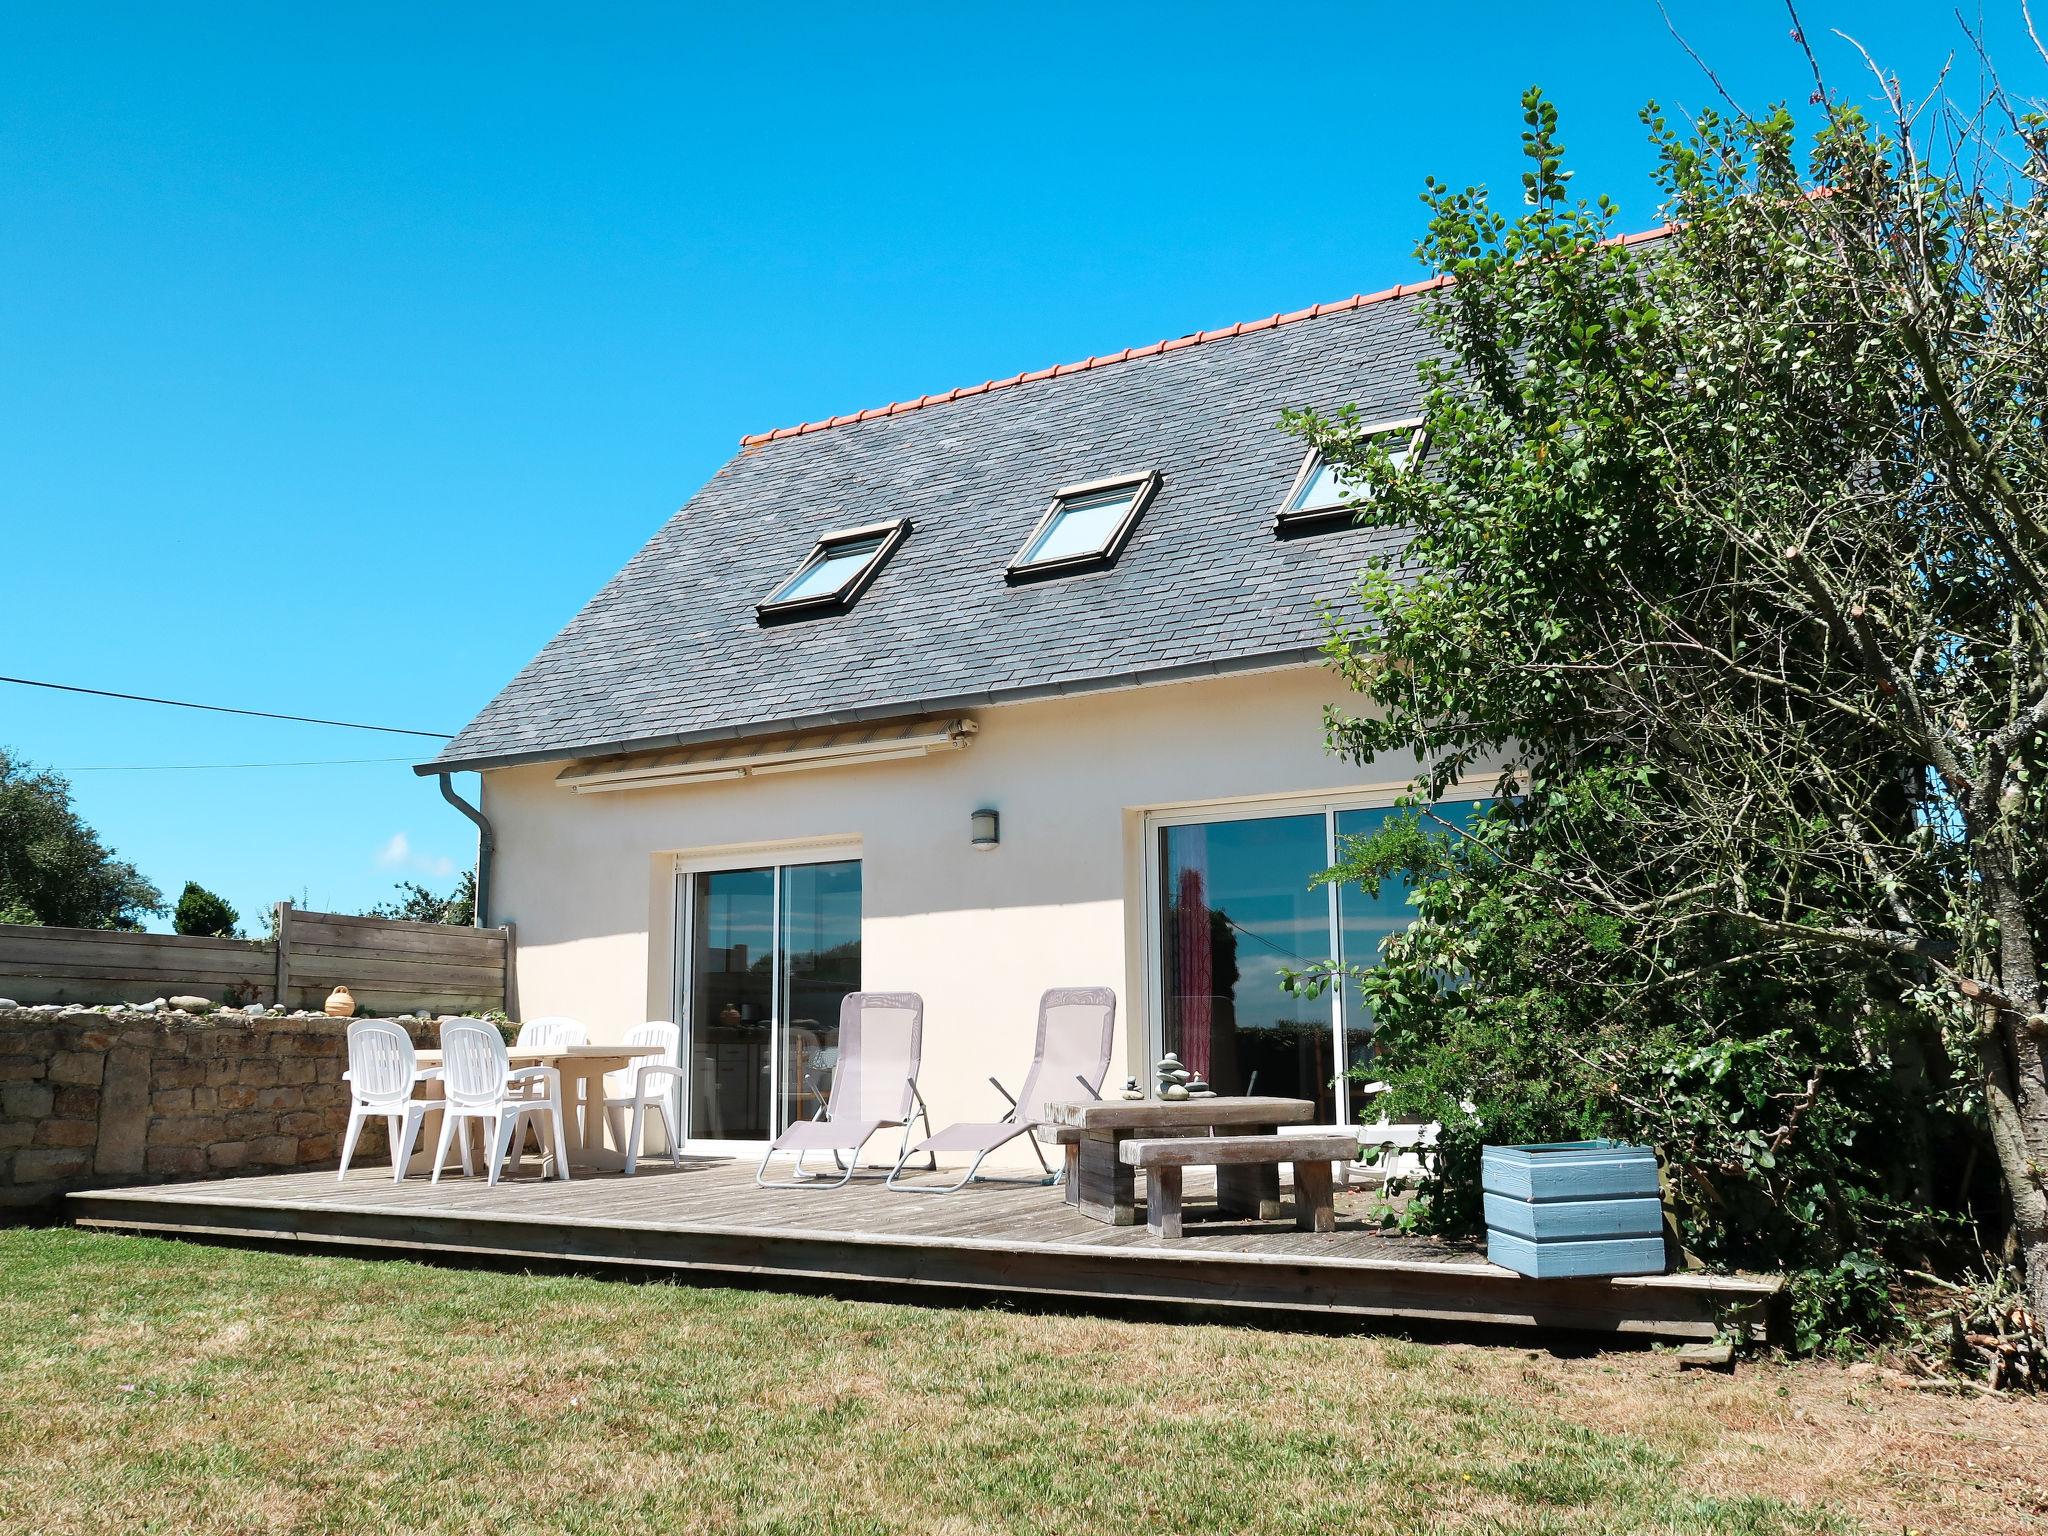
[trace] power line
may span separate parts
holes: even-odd
[[[198,703],[0,675],[0,682],[93,696],[244,716],[384,733],[427,737],[444,740],[452,739],[452,733],[409,729]]]
[[[147,765],[83,765],[71,767],[57,766],[52,771],[59,773],[104,772],[183,771],[288,768],[409,762],[413,760],[410,756],[360,759],[280,761],[269,762],[171,764]]]

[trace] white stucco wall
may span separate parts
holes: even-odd
[[[970,748],[917,759],[671,788],[577,795],[554,783],[559,764],[499,770],[485,775],[484,805],[497,833],[494,920],[516,923],[518,1012],[577,1016],[603,1041],[646,1018],[673,1018],[674,855],[819,838],[858,837],[863,868],[863,985],[870,990],[916,990],[927,1005],[922,1086],[936,1120],[995,1118],[1003,1106],[985,1081],[994,1072],[1014,1089],[1030,1057],[1037,996],[1048,986],[1113,984],[1119,996],[1119,1043],[1111,1085],[1147,1070],[1142,824],[1147,810],[1303,793],[1326,794],[1405,779],[1405,767],[1357,768],[1324,753],[1320,711],[1345,695],[1334,677],[1315,666],[977,710],[980,731]],[[969,845],[969,813],[983,805],[1001,812],[1001,848],[979,853]]]

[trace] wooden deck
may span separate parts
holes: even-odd
[[[1296,1232],[1291,1221],[1202,1220],[1203,1174],[1190,1176],[1187,1236],[1163,1242],[1144,1228],[1103,1226],[1064,1204],[1060,1191],[1037,1184],[978,1185],[951,1196],[891,1193],[865,1177],[842,1189],[758,1190],[749,1165],[699,1159],[676,1171],[659,1162],[630,1179],[610,1174],[541,1183],[530,1171],[493,1189],[476,1179],[390,1181],[387,1169],[360,1168],[340,1182],[327,1171],[77,1193],[69,1201],[79,1226],[199,1238],[247,1239],[418,1257],[457,1255],[511,1261],[547,1260],[665,1272],[680,1280],[895,1288],[953,1299],[1025,1300],[1441,1324],[1505,1325],[1670,1339],[1709,1339],[1725,1326],[1761,1333],[1777,1280],[1690,1275],[1622,1279],[1532,1281],[1486,1263],[1481,1252],[1377,1231],[1341,1202],[1336,1233]]]

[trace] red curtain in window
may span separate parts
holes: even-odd
[[[1183,855],[1174,893],[1170,959],[1175,973],[1178,1053],[1187,1069],[1206,1078],[1211,1070],[1214,972],[1211,916],[1206,900],[1206,829],[1199,827],[1177,829]]]

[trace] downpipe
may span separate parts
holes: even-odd
[[[491,877],[495,838],[490,822],[479,808],[465,801],[453,788],[451,772],[437,774],[442,797],[475,824],[478,832],[478,847],[476,867],[476,894],[474,908],[474,925],[479,928],[490,927],[490,907]]]

